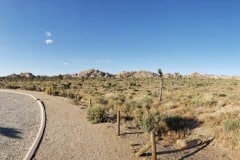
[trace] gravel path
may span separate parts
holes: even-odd
[[[0,92],[0,159],[2,160],[9,159],[7,160],[14,159],[23,159],[35,138],[39,128],[40,118],[40,110],[37,102],[30,97],[29,96],[11,93]]]
[[[135,159],[131,146],[127,140],[123,138],[117,136],[114,128],[114,124],[101,124],[93,125],[89,123],[86,119],[86,109],[80,109],[80,106],[72,105],[70,100],[66,99],[66,98],[50,96],[40,92],[27,92],[41,99],[44,103],[46,111],[47,119],[45,132],[42,141],[38,150],[35,157],[36,160],[63,160],[67,159],[76,160],[82,159],[83,160],[133,160]]]

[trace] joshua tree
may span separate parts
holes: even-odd
[[[162,96],[163,82],[163,74],[161,69],[159,67],[158,72],[158,73],[160,77],[160,84],[159,97],[159,103],[163,102],[162,101]]]

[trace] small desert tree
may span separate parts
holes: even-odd
[[[138,123],[142,130],[146,133],[151,133],[149,132],[154,131],[156,130],[161,119],[160,113],[158,111],[154,111],[150,110],[148,111],[145,109],[141,109],[143,108],[136,110],[135,117]]]
[[[164,82],[162,70],[159,68],[158,71],[158,73],[160,77],[160,83],[159,96],[159,103],[163,102],[162,101],[162,96],[163,84]]]
[[[145,108],[144,110],[140,109],[138,109],[136,114],[136,118],[139,125],[145,133],[150,133],[150,143],[146,144],[136,155],[140,155],[144,152],[147,151],[151,146],[152,148],[152,160],[156,160],[157,159],[156,150],[155,131],[158,127],[160,120],[161,122],[161,117],[159,112],[154,112],[150,110],[150,112],[148,112]]]

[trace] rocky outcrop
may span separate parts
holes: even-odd
[[[102,78],[113,77],[114,75],[109,73],[94,69],[88,69],[90,70],[86,70],[81,72],[77,74],[74,74],[73,77],[86,78]]]
[[[187,78],[206,78],[206,76],[196,72],[188,75],[187,74]]]
[[[192,78],[203,79],[238,79],[240,78],[236,76],[232,76],[220,75],[206,74],[201,74],[196,72],[191,74],[185,76],[188,78]]]
[[[14,74],[12,74],[6,77],[13,78],[18,78],[19,76],[19,75],[12,73]]]
[[[124,71],[122,72],[121,72],[115,75],[116,78],[147,78],[158,77],[158,74],[152,72],[146,71],[132,71],[130,72]]]
[[[31,78],[36,77],[31,73],[26,72],[24,73],[20,73],[20,77],[29,78]]]
[[[25,73],[15,74],[15,73],[8,76],[8,77],[13,78],[33,78],[36,76],[34,75],[33,74],[28,72],[23,72]]]

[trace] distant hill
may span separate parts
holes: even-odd
[[[71,75],[74,77],[85,78],[103,78],[103,77],[105,78],[110,77],[114,77],[114,75],[107,72],[99,71],[101,70],[91,69],[87,69],[89,70],[82,71],[79,73]]]
[[[195,72],[193,73],[192,73],[186,76],[188,78],[202,78],[200,79],[208,78],[208,75],[202,74]]]
[[[34,75],[33,74],[28,72],[23,72],[25,73],[16,74],[14,73],[6,77],[15,78],[33,78],[36,76]]]
[[[117,78],[151,78],[160,76],[156,73],[148,71],[125,71],[115,74],[113,74],[95,69],[87,69],[89,70],[82,71],[78,73],[73,74],[69,74],[61,75],[65,78],[71,77],[86,78],[112,78],[110,77]],[[166,78],[174,78],[180,77],[189,78],[208,79],[208,78],[217,79],[233,79],[240,80],[240,76],[233,76],[205,74],[201,74],[197,72],[195,72],[188,75],[182,75],[178,73],[170,74],[172,73],[165,73],[164,76]],[[6,77],[11,78],[32,78],[37,77],[31,73],[27,72],[22,72],[24,73],[16,74],[15,73],[8,76]],[[47,77],[45,76],[37,76],[40,77]],[[48,76],[51,77],[55,77],[53,76]]]
[[[195,72],[193,73],[192,73],[188,75],[184,76],[184,77],[188,78],[192,78],[205,79],[211,78],[212,79],[233,79],[240,80],[240,76],[234,76],[220,75],[206,74],[202,74]]]
[[[124,71],[122,72],[121,72],[115,75],[116,78],[129,78],[127,77],[132,78],[147,78],[158,77],[158,74],[152,72],[146,71],[133,71],[127,72],[129,71]]]

